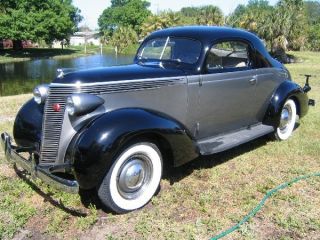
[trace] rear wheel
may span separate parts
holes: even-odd
[[[110,208],[112,210],[118,213],[123,213],[143,207],[147,203],[148,203],[155,193],[158,188],[162,174],[162,159],[161,154],[158,148],[155,144],[148,142],[142,142],[131,145],[122,151],[120,153],[98,189],[98,195],[103,204]]]
[[[275,138],[278,140],[285,140],[289,138],[291,136],[295,126],[297,115],[297,111],[295,102],[291,99],[288,99],[285,103],[282,109],[280,119],[280,123],[278,127],[275,132]]]

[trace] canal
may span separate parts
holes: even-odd
[[[50,83],[56,76],[56,70],[60,68],[65,69],[81,69],[101,67],[129,64],[133,62],[134,55],[119,55],[107,54],[103,55],[97,54],[89,56],[76,58],[62,59],[44,58],[21,62],[10,63],[4,64],[0,64],[0,96],[7,96],[27,93],[31,93],[35,86],[42,83]]]

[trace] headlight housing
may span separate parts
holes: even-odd
[[[49,88],[47,84],[43,84],[38,86],[34,89],[33,93],[34,97],[34,101],[39,104],[40,104],[44,103],[48,95],[48,90]]]
[[[69,115],[73,116],[75,113],[75,106],[73,100],[73,98],[72,97],[68,97],[67,99],[66,106],[66,111],[67,111]]]
[[[85,93],[75,93],[77,94],[73,94],[67,98],[66,106],[66,110],[70,116],[78,116],[83,115],[89,113],[93,111],[97,108],[104,103],[104,99],[94,95]]]

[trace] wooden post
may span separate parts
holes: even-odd
[[[85,54],[87,54],[87,38],[85,36]]]

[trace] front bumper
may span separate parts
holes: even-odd
[[[31,156],[29,161],[18,153],[24,152],[28,152],[25,149],[16,147],[11,144],[11,137],[6,133],[2,133],[0,141],[6,157],[7,161],[12,164],[17,164],[33,176],[40,179],[44,182],[56,188],[56,189],[71,193],[78,193],[79,189],[78,183],[74,180],[70,180],[59,177],[53,174],[53,172],[59,169],[63,169],[70,168],[70,165],[65,164],[61,165],[45,166],[39,166]]]

